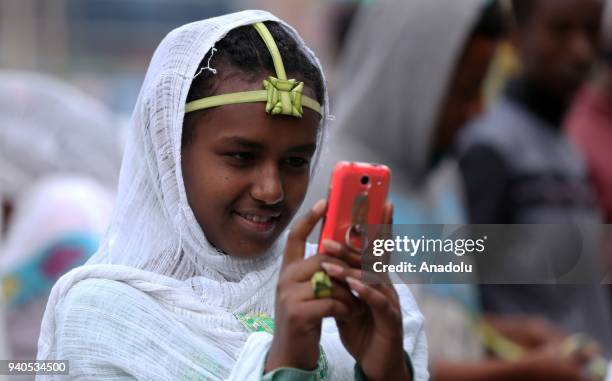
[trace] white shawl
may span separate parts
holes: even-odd
[[[219,253],[206,239],[187,202],[181,170],[181,135],[186,98],[193,76],[206,52],[233,28],[268,20],[282,22],[269,13],[261,11],[244,11],[185,25],[169,33],[160,44],[152,59],[133,114],[121,172],[118,199],[113,220],[100,249],[88,265],[66,274],[53,288],[42,325],[38,359],[70,360],[70,378],[82,379],[197,380],[259,380],[263,373],[264,361],[273,337],[266,333],[249,333],[234,316],[240,313],[274,315],[274,294],[286,234],[264,255],[255,259],[241,259]],[[422,329],[422,318],[408,291],[403,292],[406,349],[412,357],[419,379],[426,379],[426,346]],[[351,380],[354,362],[341,344],[333,320],[325,319],[321,343],[329,364],[329,380]],[[319,62],[292,28],[283,23],[319,68]],[[327,98],[324,103],[324,115],[328,114]],[[324,139],[320,132],[319,147]]]

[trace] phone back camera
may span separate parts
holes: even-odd
[[[362,176],[360,181],[362,185],[367,185],[369,182],[369,177],[367,176]]]

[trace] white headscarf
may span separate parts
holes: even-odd
[[[286,235],[282,236],[267,253],[255,259],[242,259],[220,253],[207,240],[188,204],[181,171],[181,136],[186,98],[194,75],[205,54],[230,31],[237,27],[270,20],[283,24],[322,73],[318,60],[306,46],[295,30],[269,13],[261,11],[244,11],[185,25],[169,33],[160,44],[153,56],[133,114],[121,172],[118,198],[112,223],[99,251],[88,265],[66,274],[54,287],[44,319],[39,344],[39,359],[71,359],[72,375],[91,379],[104,376],[113,379],[131,377],[143,380],[196,379],[259,380],[263,373],[263,365],[272,336],[264,333],[249,334],[236,318],[239,313],[273,315],[275,286]],[[333,327],[327,324],[329,333],[321,339],[330,363],[330,379],[352,379],[352,361],[340,343]],[[413,350],[423,322],[413,303],[408,304],[411,340],[408,349]],[[323,105],[323,125],[328,111],[327,95]],[[318,140],[320,148],[325,129],[322,124]],[[424,343],[419,343],[419,350],[424,351]]]

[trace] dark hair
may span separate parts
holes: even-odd
[[[242,71],[246,77],[255,79],[269,74],[275,75],[274,65],[270,52],[261,37],[253,26],[247,25],[232,30],[223,38],[215,44],[216,51],[209,50],[205,55],[197,70],[207,66],[210,59],[210,67],[221,70],[230,66]],[[324,96],[324,87],[322,75],[316,65],[309,59],[307,54],[286,28],[277,22],[268,21],[264,23],[272,35],[280,52],[287,76],[302,81],[315,92],[318,102],[322,104]],[[218,77],[208,70],[202,70],[200,74],[196,76],[191,85],[187,98],[187,102],[210,96],[215,94]],[[183,144],[190,141],[193,133],[190,123],[191,116],[188,114],[185,119],[183,131]]]
[[[531,16],[535,3],[536,5],[536,0],[512,0],[512,7],[515,20],[518,25],[524,25],[528,21]]]
[[[500,39],[505,34],[506,28],[504,13],[500,3],[498,0],[490,0],[487,5],[483,7],[480,17],[472,32],[472,36],[481,36],[492,39]]]

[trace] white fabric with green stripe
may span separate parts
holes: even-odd
[[[232,104],[260,102],[266,102],[266,112],[272,115],[288,115],[302,118],[304,106],[322,115],[321,106],[316,100],[302,94],[304,83],[287,77],[281,56],[273,37],[263,22],[252,24],[265,43],[272,56],[276,77],[270,76],[263,81],[264,90],[246,91],[212,96],[200,99],[187,103],[184,113],[188,113],[209,108]]]

